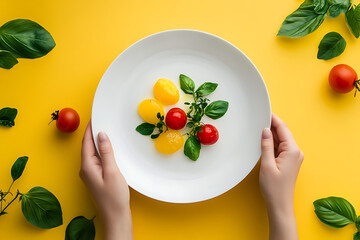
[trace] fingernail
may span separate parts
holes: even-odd
[[[101,144],[102,143],[107,141],[107,135],[103,132],[99,132],[98,135],[98,140]]]
[[[262,138],[265,139],[269,139],[271,136],[271,132],[269,128],[264,128],[262,134]]]

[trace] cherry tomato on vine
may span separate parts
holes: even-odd
[[[173,108],[169,110],[166,115],[165,120],[167,126],[172,129],[177,130],[181,129],[186,125],[187,119],[186,113],[181,109],[179,108]]]
[[[200,142],[201,143],[205,145],[211,145],[217,142],[219,137],[219,134],[217,128],[210,124],[206,124],[202,126],[201,125],[202,132],[197,132],[197,136]]]
[[[340,93],[347,93],[351,91],[355,88],[356,88],[355,93],[356,96],[356,91],[360,90],[359,85],[359,81],[357,78],[357,74],[354,69],[347,65],[343,64],[339,64],[332,68],[329,75],[329,83],[332,88],[336,91]]]
[[[80,118],[78,114],[74,109],[70,108],[65,108],[60,111],[56,110],[53,114],[52,112],[52,121],[56,119],[56,125],[58,129],[62,132],[68,133],[73,132],[77,129],[80,123]]]

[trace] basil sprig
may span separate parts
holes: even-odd
[[[17,58],[28,58],[32,59],[37,58],[44,56],[50,52],[56,45],[54,40],[51,35],[47,30],[37,23],[33,21],[26,19],[17,19],[8,22],[0,27],[0,51],[0,61],[0,67],[7,69],[12,68],[17,62]]]
[[[71,220],[66,229],[65,236],[65,240],[94,240],[95,238],[95,233],[94,218],[90,219],[90,220],[82,216],[78,216]]]
[[[335,32],[330,32],[324,36],[320,43],[317,57],[318,59],[322,59],[326,60],[331,59],[340,55],[344,52],[346,46],[346,42],[345,40],[339,33]]]
[[[12,108],[7,107],[0,110],[0,126],[11,127],[15,125],[15,123],[14,121],[17,115],[17,109],[13,108]]]
[[[307,0],[299,6],[300,7],[288,16],[287,16],[282,25],[277,35],[280,36],[284,36],[292,38],[302,37],[315,31],[322,23],[325,19],[327,15],[327,8],[325,13],[323,7],[320,12],[324,12],[324,13],[317,13],[314,8],[314,4],[313,0]]]
[[[168,128],[164,121],[165,118],[160,113],[157,113],[157,117],[159,120],[159,121],[156,125],[148,123],[143,123],[139,125],[136,127],[136,131],[143,135],[147,136],[150,135],[152,139],[155,139],[159,137],[162,132],[163,134],[163,132],[168,130]],[[158,132],[153,134],[153,133],[156,127],[158,131]]]
[[[354,234],[353,239],[360,239],[360,220],[359,222],[360,216],[357,218],[356,212],[352,204],[345,199],[340,197],[329,197],[325,198],[319,199],[313,202],[313,203],[315,209],[315,213],[321,222],[328,226],[335,228],[342,228],[346,226],[351,223],[355,223],[358,232]]]

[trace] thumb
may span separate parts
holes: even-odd
[[[264,128],[262,132],[262,138],[261,142],[262,156],[261,165],[266,165],[271,166],[275,164],[274,147],[274,145],[272,133],[270,129],[268,128]]]
[[[110,169],[114,168],[115,162],[115,160],[112,145],[107,135],[103,132],[99,132],[98,135],[98,142],[99,152],[102,164],[104,171],[112,170]]]

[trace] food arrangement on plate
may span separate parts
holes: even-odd
[[[216,90],[218,83],[205,82],[195,90],[195,83],[191,78],[181,73],[179,79],[180,83],[180,87],[184,93],[192,96],[193,102],[187,101],[183,103],[187,108],[187,114],[183,109],[176,107],[171,109],[167,112],[165,117],[164,105],[172,105],[177,104],[180,98],[179,90],[173,82],[164,78],[158,80],[155,84],[153,90],[155,99],[147,99],[142,101],[138,108],[138,113],[145,122],[136,127],[136,131],[143,135],[148,136],[155,140],[155,146],[158,151],[164,154],[172,154],[178,151],[184,146],[184,154],[195,162],[199,157],[201,148],[201,144],[206,145],[211,145],[216,143],[219,138],[219,133],[215,126],[201,122],[204,115],[212,119],[218,119],[225,115],[228,109],[229,103],[226,101],[220,100],[212,102],[206,97]],[[186,133],[182,134],[179,130],[186,128]],[[183,135],[188,136],[185,142]]]

